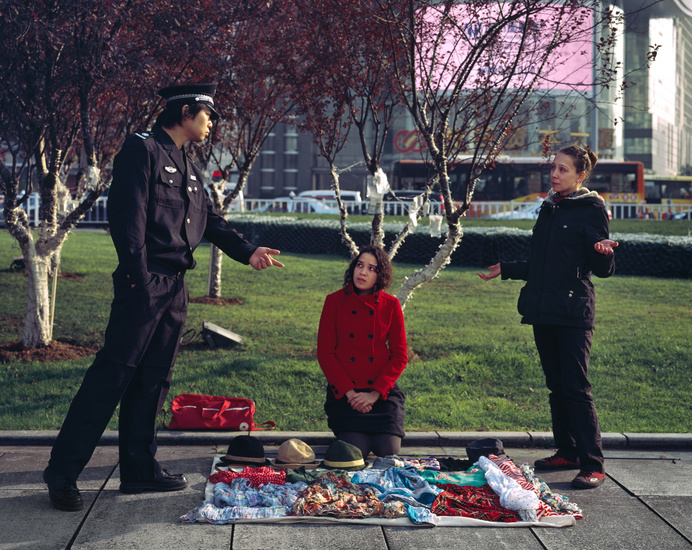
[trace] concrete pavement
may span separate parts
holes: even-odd
[[[602,487],[588,491],[572,489],[569,483],[576,472],[543,472],[539,474],[555,492],[567,495],[583,509],[585,518],[569,528],[439,527],[435,528],[292,524],[187,525],[179,522],[179,517],[202,502],[205,485],[215,453],[224,454],[233,433],[204,433],[160,432],[158,459],[170,472],[185,472],[191,486],[178,493],[127,495],[119,493],[117,433],[107,431],[78,483],[85,502],[84,511],[72,513],[52,509],[42,476],[56,432],[0,432],[0,549],[44,550],[72,549],[76,550],[123,549],[169,550],[206,549],[320,549],[365,548],[369,550],[392,549],[460,549],[471,548],[554,549],[692,549],[692,434],[603,434],[608,479]],[[484,437],[496,437],[503,441],[507,453],[517,464],[552,454],[552,434],[517,432],[419,432],[407,434],[401,456],[465,456],[466,443]],[[330,433],[254,432],[263,442],[267,456],[274,457],[281,442],[296,436],[312,446],[320,459],[333,437]]]

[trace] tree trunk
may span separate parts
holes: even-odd
[[[30,241],[23,253],[28,276],[27,285],[27,308],[22,339],[22,344],[26,347],[44,347],[50,344],[52,337],[50,297],[48,280],[53,262],[53,256],[59,253],[55,252],[46,255],[38,255],[35,250],[34,244]]]
[[[210,247],[210,253],[209,274],[207,294],[208,297],[217,298],[221,298],[221,280],[222,270],[223,252],[212,244]]]
[[[460,242],[462,235],[461,225],[457,222],[448,224],[448,233],[445,241],[440,247],[436,254],[427,266],[407,277],[399,290],[397,297],[403,309],[415,290],[420,286],[436,277],[443,268],[450,262],[452,254]]]

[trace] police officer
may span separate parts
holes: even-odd
[[[125,493],[183,490],[188,484],[183,474],[170,474],[156,462],[156,419],[168,393],[188,306],[188,292],[184,280],[185,272],[195,266],[193,252],[204,237],[232,258],[257,270],[284,265],[273,258],[279,251],[249,243],[215,212],[203,187],[202,174],[182,149],[188,141],[201,142],[208,136],[213,121],[219,118],[213,99],[217,84],[173,85],[158,91],[167,103],[151,131],[129,136],[114,161],[108,204],[109,225],[119,262],[113,275],[114,295],[104,346],[98,353],[71,405],[53,448],[44,476],[52,505],[60,510],[77,511],[84,505],[75,481],[88,462],[116,407],[120,403],[119,428],[120,490]]]

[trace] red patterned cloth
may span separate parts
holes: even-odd
[[[231,481],[238,478],[245,478],[249,479],[252,487],[258,487],[268,484],[284,485],[286,482],[286,470],[275,471],[271,467],[265,466],[257,468],[246,466],[241,473],[230,471],[219,471],[209,476],[209,482],[214,483],[218,483],[222,482],[230,485]]]
[[[518,514],[501,506],[498,497],[489,485],[484,485],[480,487],[454,485],[456,484],[442,484],[438,486],[444,490],[438,495],[432,505],[431,511],[438,516],[459,516],[494,522],[517,522],[521,520]]]
[[[555,511],[552,507],[542,500],[540,500],[540,493],[537,488],[526,479],[520,468],[517,467],[512,460],[507,457],[498,457],[491,454],[488,458],[508,477],[518,482],[521,488],[535,493],[539,498],[539,507],[537,511],[537,515],[539,520],[544,517],[567,515],[571,515],[577,519],[583,519],[582,513],[560,513]]]

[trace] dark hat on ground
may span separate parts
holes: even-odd
[[[176,85],[165,87],[158,91],[158,94],[166,100],[166,107],[179,103],[180,105],[200,103],[208,107],[212,112],[211,117],[213,121],[221,117],[214,106],[214,97],[218,83],[201,83],[197,84]]]
[[[337,469],[349,471],[358,471],[366,468],[366,464],[359,448],[344,441],[338,440],[331,443],[325,454],[325,457],[320,467],[328,469]]]
[[[302,441],[296,438],[291,438],[281,444],[278,450],[277,458],[271,461],[272,467],[279,469],[295,469],[303,467],[307,470],[314,469],[319,466],[319,461],[315,460],[315,454],[312,448]]]
[[[499,439],[489,438],[485,438],[473,441],[466,446],[466,452],[468,457],[471,461],[476,462],[482,456],[488,457],[489,453],[497,456],[505,454],[504,453],[503,443]]]
[[[227,466],[241,465],[244,466],[265,466],[270,464],[270,460],[266,459],[264,449],[260,440],[252,436],[246,435],[242,435],[233,438],[230,443],[226,455],[220,458],[220,462]]]

